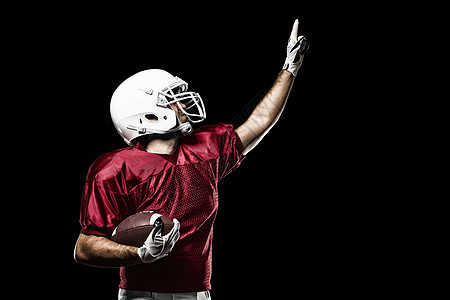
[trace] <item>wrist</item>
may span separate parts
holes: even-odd
[[[141,246],[143,247],[137,248],[136,252],[141,263],[151,263],[156,260],[165,256],[166,255],[160,256],[155,256],[151,254],[145,246]]]
[[[290,71],[286,69],[282,69],[280,72],[280,76],[292,77],[295,78],[295,75]]]
[[[294,77],[296,77],[297,74],[299,69],[300,69],[301,63],[300,64],[296,63],[288,62],[286,61],[284,64],[282,69],[293,76]]]

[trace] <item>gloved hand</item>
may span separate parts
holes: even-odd
[[[154,227],[145,241],[143,246],[138,249],[138,253],[143,263],[150,263],[156,260],[164,257],[168,255],[172,250],[175,244],[178,240],[180,236],[179,229],[180,231],[180,224],[177,219],[173,219],[174,225],[170,232],[163,236],[162,233],[162,229],[163,223],[161,218],[159,217],[160,215],[155,213],[150,220],[150,224],[154,226]]]
[[[282,69],[289,70],[295,77],[301,65],[304,57],[305,52],[307,51],[309,47],[307,43],[306,38],[302,35],[297,38],[298,32],[298,24],[299,22],[297,18],[294,23],[288,43],[287,48],[287,56],[284,64]]]

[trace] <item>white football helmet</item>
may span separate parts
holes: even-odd
[[[137,73],[133,75],[120,84],[113,94],[110,103],[110,111],[112,120],[116,129],[128,145],[132,145],[133,139],[142,136],[150,134],[165,134],[177,131],[181,131],[182,135],[187,135],[191,133],[193,129],[189,122],[181,123],[174,110],[170,109],[170,104],[176,103],[180,110],[186,115],[188,120],[193,123],[201,122],[206,118],[206,114],[203,102],[199,94],[194,92],[188,92],[188,84],[181,79],[172,75],[164,70],[156,69],[149,69]]]

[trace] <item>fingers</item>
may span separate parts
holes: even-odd
[[[293,26],[290,37],[290,41],[295,42],[297,42],[298,30],[298,26],[299,22],[298,19],[296,19]]]
[[[303,56],[306,53],[310,53],[310,47],[308,43],[308,42],[304,36],[300,36],[299,39],[299,40],[301,43],[299,53],[300,51]]]
[[[170,232],[164,237],[165,241],[165,246],[167,250],[167,254],[171,252],[175,244],[178,240],[180,237],[180,231],[179,233],[180,228],[180,224],[178,220],[174,219],[173,222],[174,222],[174,226]]]
[[[168,240],[168,247],[169,251],[171,251],[175,244],[178,240],[180,238],[180,234],[178,231],[177,233],[173,238],[172,240]]]
[[[303,42],[303,36],[301,36],[297,39],[299,40],[293,45],[291,50],[290,51],[290,52],[297,51],[301,46]]]
[[[175,234],[174,238],[173,239],[173,243],[177,242],[180,237],[180,226],[181,226],[179,221],[177,219],[173,219],[174,224],[174,228],[171,230],[174,230]]]
[[[149,263],[157,259],[163,258],[169,254],[172,250],[176,243],[180,237],[180,223],[177,219],[173,219],[174,224],[172,229],[166,235],[162,236],[162,218],[156,218],[155,220],[151,220],[151,223],[153,223],[154,227],[152,231],[142,247],[141,247],[139,251],[139,255],[144,263]]]
[[[170,241],[171,240],[178,240],[178,239],[180,236],[179,229],[180,231],[180,224],[178,220],[177,219],[173,219],[174,226],[173,227],[170,232],[166,234],[165,238]]]
[[[150,225],[154,225],[155,221],[161,217],[161,214],[155,213],[151,216],[149,223]]]

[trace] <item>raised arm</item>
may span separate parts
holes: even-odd
[[[236,129],[236,131],[240,138],[244,147],[244,155],[253,149],[269,131],[278,120],[285,106],[297,72],[301,65],[303,60],[304,54],[307,49],[306,37],[298,36],[298,20],[296,20],[291,33],[287,48],[287,55],[283,69],[278,76],[273,86],[256,107],[246,122]]]
[[[278,120],[285,106],[292,86],[294,81],[294,77],[289,71],[282,70],[279,75],[276,81],[270,90],[255,108],[250,116],[246,121],[246,122],[236,129],[244,147],[244,156],[255,147],[269,131]]]

